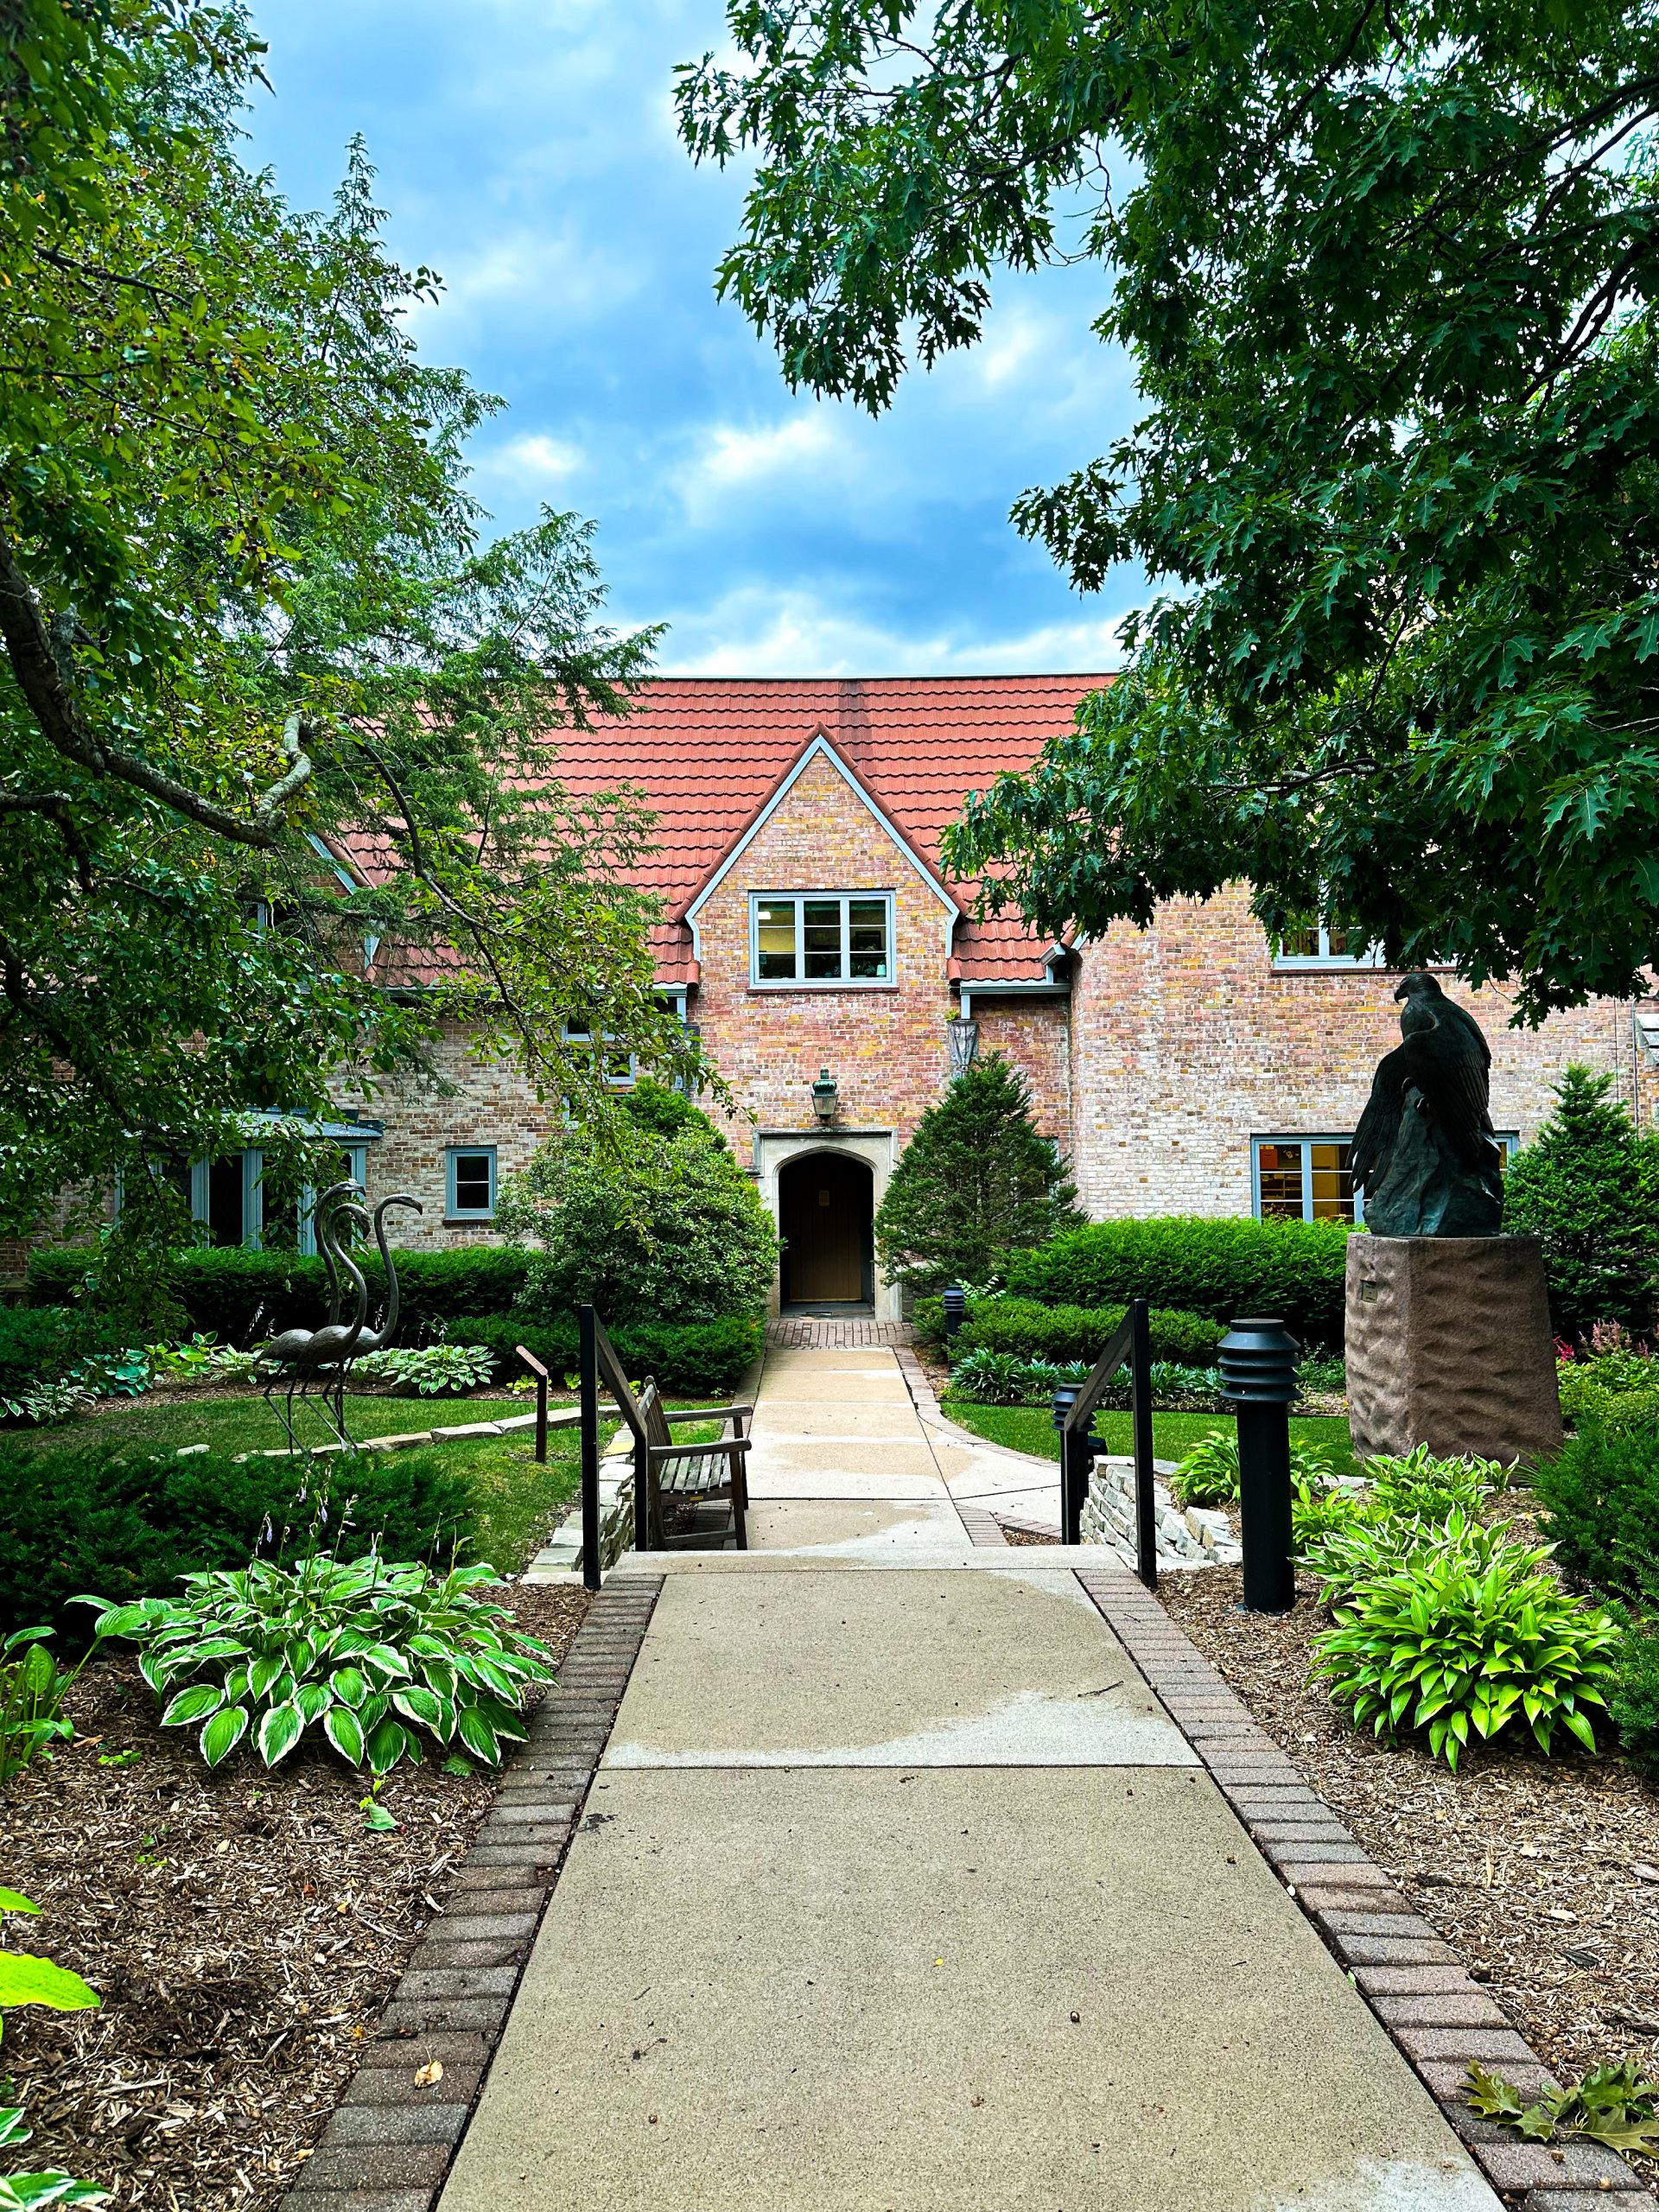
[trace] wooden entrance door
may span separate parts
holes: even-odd
[[[874,1181],[868,1166],[855,1160],[824,1153],[785,1165],[779,1175],[780,1228],[785,1242],[783,1282],[786,1303],[858,1302],[868,1295],[868,1269]]]

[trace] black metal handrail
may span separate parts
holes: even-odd
[[[1081,1519],[1094,1454],[1090,1433],[1093,1417],[1110,1381],[1126,1363],[1129,1364],[1136,1507],[1136,1573],[1148,1590],[1157,1587],[1156,1529],[1154,1479],[1148,1301],[1131,1300],[1123,1321],[1077,1392],[1061,1425],[1062,1541],[1074,1545],[1081,1541]]]
[[[624,1370],[593,1305],[579,1306],[579,1369],[582,1445],[582,1499],[583,1581],[589,1591],[601,1587],[599,1474],[599,1387],[601,1376],[633,1435],[635,1471],[636,1548],[650,1548],[645,1518],[648,1513],[648,1487],[642,1474],[649,1443],[645,1428]]]

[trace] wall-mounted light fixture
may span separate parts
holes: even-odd
[[[814,1108],[819,1122],[828,1124],[835,1120],[838,1108],[838,1085],[826,1065],[821,1071],[820,1076],[810,1086]]]

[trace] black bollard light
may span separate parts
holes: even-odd
[[[1274,1613],[1287,1612],[1295,1603],[1287,1409],[1297,1395],[1296,1364],[1301,1348],[1278,1319],[1236,1319],[1217,1350],[1223,1400],[1236,1410],[1240,1471],[1240,1513],[1244,1610]]]
[[[944,1331],[947,1340],[953,1339],[961,1329],[965,1317],[967,1300],[965,1292],[960,1284],[952,1281],[944,1287],[942,1297],[944,1321]]]

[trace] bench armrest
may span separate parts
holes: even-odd
[[[664,1418],[670,1424],[752,1415],[755,1408],[751,1404],[741,1404],[733,1406],[687,1408],[664,1412]]]
[[[732,1457],[746,1453],[751,1446],[748,1439],[728,1439],[704,1443],[653,1445],[649,1447],[649,1457],[653,1463],[669,1459],[686,1459],[699,1457]]]

